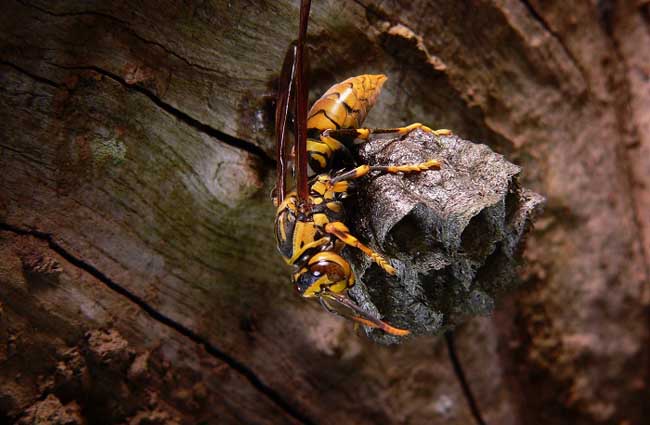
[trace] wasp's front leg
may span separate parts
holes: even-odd
[[[358,139],[366,141],[371,134],[387,134],[396,133],[402,135],[407,134],[416,129],[420,129],[438,136],[452,135],[452,131],[448,129],[440,129],[434,130],[420,123],[414,123],[407,126],[392,128],[378,128],[374,129],[368,128],[354,128],[331,130],[326,130],[323,132],[323,136],[328,137],[332,137],[336,139]]]
[[[357,179],[362,177],[373,171],[378,171],[384,173],[394,174],[405,173],[417,173],[429,170],[436,170],[440,169],[440,161],[433,159],[421,163],[383,166],[361,165],[349,171],[332,178],[332,183],[335,184],[344,182],[348,180]]]
[[[396,271],[385,258],[364,244],[351,234],[350,234],[349,230],[345,224],[337,221],[338,222],[332,222],[325,225],[325,232],[334,236],[347,245],[354,247],[362,251],[374,261],[378,265],[390,275],[394,275]]]

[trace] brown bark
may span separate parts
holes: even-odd
[[[0,421],[30,423],[159,423],[468,424],[472,420],[440,339],[416,337],[399,346],[379,347],[356,335],[350,325],[297,298],[288,284],[288,272],[275,252],[269,192],[273,176],[270,97],[285,50],[297,30],[297,1],[126,2],[21,0],[2,3],[0,27],[0,307]],[[524,184],[548,197],[547,212],[529,239],[523,289],[503,303],[495,316],[474,320],[459,330],[457,346],[487,424],[642,424],[648,418],[648,270],[650,266],[650,126],[650,22],[647,1],[581,2],[495,0],[462,2],[386,0],[314,1],[310,24],[312,93],[361,72],[386,73],[390,79],[367,124],[383,127],[417,121],[450,129],[467,139],[485,143],[523,167]]]

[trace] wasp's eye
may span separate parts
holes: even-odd
[[[339,264],[329,261],[321,261],[317,263],[310,266],[311,273],[315,276],[319,276],[324,274],[328,276],[332,281],[337,281],[342,279],[346,276],[342,268]]]

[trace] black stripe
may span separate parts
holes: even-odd
[[[359,109],[355,109],[344,101],[339,102],[342,104],[343,104],[348,114],[357,113],[357,115],[360,111]]]
[[[340,129],[340,125],[334,120],[329,116],[325,110],[321,110],[321,111],[327,119],[329,119],[336,127],[336,129]]]

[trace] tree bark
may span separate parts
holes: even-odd
[[[2,3],[0,27],[0,333],[0,422],[116,424],[174,423],[263,424],[468,424],[473,420],[440,338],[416,337],[398,346],[382,347],[356,335],[351,325],[296,297],[288,282],[288,272],[275,250],[270,189],[274,179],[271,96],[286,48],[297,33],[298,1],[123,2],[15,0]],[[312,99],[334,83],[363,72],[388,74],[389,80],[366,124],[380,128],[419,121],[488,145],[523,168],[523,184],[548,197],[547,211],[528,240],[522,290],[502,302],[494,316],[473,320],[458,331],[457,351],[487,424],[641,424],[648,419],[650,214],[650,7],[647,1],[566,2],[529,0],[421,1],[313,1],[309,37]]]

